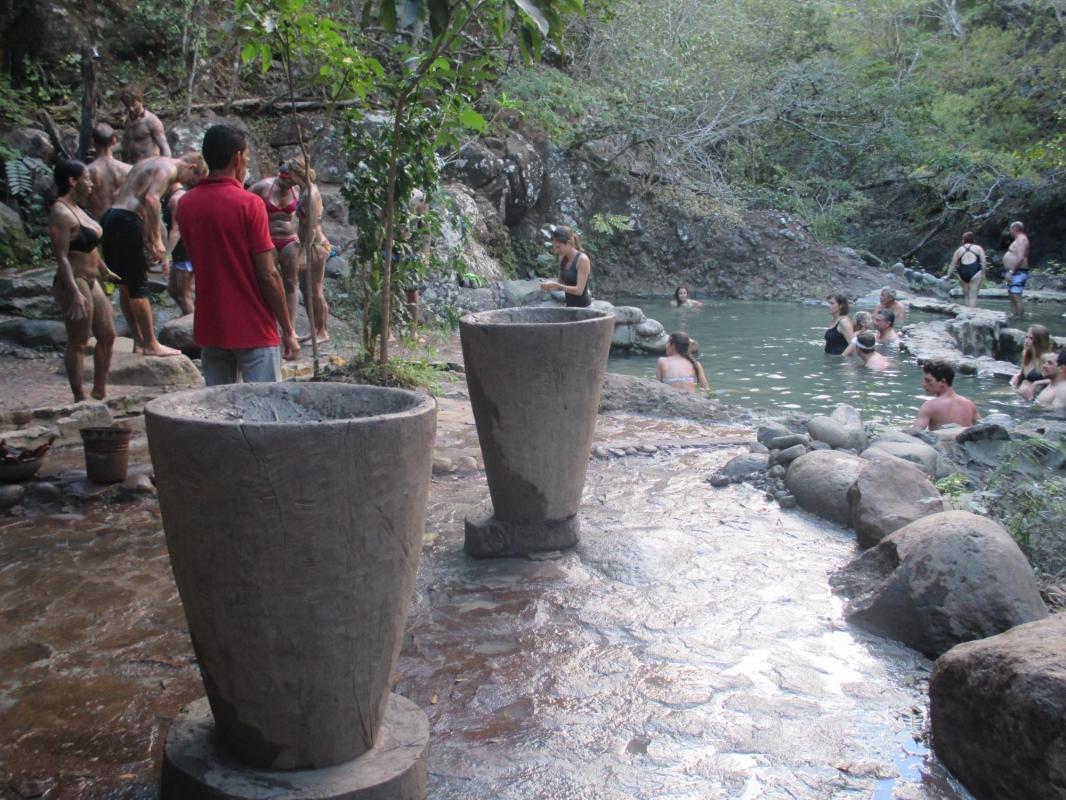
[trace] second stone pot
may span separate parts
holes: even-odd
[[[227,751],[249,766],[272,770],[322,768],[354,759],[372,750],[388,704],[391,674],[400,649],[422,543],[437,409],[433,398],[407,391],[327,383],[241,384],[167,395],[146,406],[146,424],[169,554],[219,738]]]
[[[596,310],[572,308],[518,308],[484,312],[463,317],[460,327],[467,382],[491,495],[492,510],[477,511],[466,517],[466,552],[479,557],[512,556],[573,546],[578,541],[578,514],[614,325],[614,316]]]

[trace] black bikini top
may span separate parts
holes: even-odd
[[[89,253],[95,250],[100,243],[101,237],[92,229],[80,224],[78,234],[69,240],[69,249],[76,252]]]

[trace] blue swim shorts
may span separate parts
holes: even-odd
[[[1029,275],[1027,270],[1019,270],[1010,274],[1008,280],[1008,294],[1021,295]]]
[[[176,261],[171,265],[174,270],[185,272],[193,272],[191,261]]]

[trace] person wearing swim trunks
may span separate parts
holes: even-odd
[[[168,293],[176,302],[184,315],[194,313],[193,292],[193,268],[181,236],[180,229],[176,219],[176,212],[178,203],[188,190],[184,185],[179,184],[169,197],[163,210],[163,219],[167,227],[166,258],[170,263],[168,282]]]
[[[963,234],[962,244],[954,253],[945,276],[948,279],[953,273],[957,273],[964,299],[965,306],[976,308],[980,286],[987,269],[987,258],[984,249],[980,246],[975,244],[975,233],[967,231]]]
[[[156,115],[145,108],[143,92],[139,88],[131,87],[123,91],[120,98],[127,110],[127,118],[122,143],[122,153],[126,162],[133,164],[145,159],[161,156],[170,157],[172,154],[165,135],[163,124]]]
[[[325,265],[332,247],[321,227],[324,206],[320,192],[315,182],[316,175],[313,168],[306,170],[302,159],[293,159],[283,168],[300,189],[300,198],[297,209],[298,231],[300,250],[298,261],[299,272],[305,275],[304,290],[304,299],[314,323],[314,338],[318,344],[329,342],[328,323],[328,307],[324,292]],[[312,337],[310,333],[300,339],[301,343],[311,342]]]
[[[248,189],[263,199],[267,211],[271,238],[274,246],[275,260],[283,281],[287,306],[290,318],[295,321],[299,295],[298,279],[300,250],[298,231],[297,210],[299,206],[300,194],[298,183],[282,166],[276,176],[258,181]]]
[[[689,336],[682,332],[674,332],[669,336],[665,356],[658,359],[657,366],[657,380],[674,388],[688,392],[696,392],[697,386],[708,391],[710,386],[701,365],[690,352],[692,342]]]
[[[179,159],[162,156],[141,161],[133,167],[114,204],[101,219],[103,255],[107,266],[119,278],[120,304],[134,342],[134,351],[149,356],[176,356],[181,352],[161,345],[155,335],[149,293],[148,275],[149,263],[161,261],[166,254],[162,233],[161,205],[163,197],[179,184],[193,186],[208,172],[203,157],[198,153],[187,153]]]
[[[111,126],[105,123],[100,123],[93,128],[92,137],[96,154],[94,160],[87,166],[93,183],[93,191],[89,200],[89,210],[95,220],[99,220],[113,204],[132,167],[133,166],[114,157],[112,151],[119,138]]]
[[[91,398],[103,400],[108,392],[106,384],[115,335],[110,302],[97,280],[100,263],[98,248],[102,233],[101,227],[81,206],[88,203],[93,191],[93,184],[86,165],[77,160],[64,160],[55,165],[54,176],[58,198],[49,215],[49,232],[58,267],[53,284],[53,294],[62,312],[67,338],[64,356],[64,368],[76,403],[86,400],[82,370],[83,352],[91,336],[95,336],[93,384]]]
[[[1029,264],[1028,259],[1030,243],[1022,222],[1016,221],[1010,224],[1010,234],[1012,241],[1003,259],[1004,268],[1007,270],[1006,279],[1010,304],[1010,317],[1020,319],[1023,315],[1023,304],[1022,293],[1029,275]]]

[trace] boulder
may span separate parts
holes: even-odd
[[[237,117],[226,117],[209,116],[187,118],[169,123],[165,133],[173,155],[177,158],[190,151],[199,152],[202,147],[203,137],[207,129],[217,124],[226,124],[240,129],[246,136],[249,148],[248,177],[254,181],[259,179],[257,168],[258,160],[255,150],[256,137],[252,134],[244,120]]]
[[[954,647],[937,660],[930,681],[930,710],[933,746],[938,756],[958,779],[978,798],[1013,800],[1062,800],[1066,795],[1066,614],[1057,614],[1047,619],[1021,625],[999,635]]]
[[[613,311],[616,322],[616,328],[625,325],[638,325],[646,319],[644,312],[639,307],[631,306],[614,306]]]
[[[766,445],[771,449],[786,449],[799,444],[806,446],[810,445],[811,440],[808,434],[791,434],[791,433],[772,438]]]
[[[808,432],[812,439],[825,442],[835,449],[861,451],[866,447],[866,438],[861,419],[856,411],[850,407],[842,404],[829,416],[818,415],[811,418],[807,424]]]
[[[13,507],[21,502],[25,495],[25,489],[22,485],[15,483],[10,484],[0,484],[0,510],[5,510]]]
[[[955,441],[960,444],[968,442],[989,441],[1007,441],[1011,438],[1009,432],[1001,425],[985,421],[964,429],[955,436]]]
[[[115,352],[113,356],[108,378],[109,384],[143,386],[194,386],[202,383],[202,377],[199,371],[189,358],[184,355],[163,358],[147,357],[139,354]],[[87,382],[92,380],[92,359],[85,359],[85,374]]]
[[[679,391],[655,380],[612,373],[606,373],[599,411],[603,413],[617,411],[669,418],[678,417],[694,420],[725,420],[730,418],[720,403],[697,393]]]
[[[93,427],[110,427],[112,423],[112,416],[106,404],[100,401],[87,400],[62,409],[61,415],[54,417],[59,436],[64,439],[76,437],[81,429]],[[38,409],[36,413],[40,413],[42,417],[50,411],[46,409]],[[91,381],[91,373],[87,380]]]
[[[201,348],[196,343],[193,337],[193,330],[194,314],[188,314],[168,321],[159,329],[158,338],[163,345],[178,349],[187,355],[198,356]]]
[[[719,470],[716,475],[734,480],[738,480],[750,475],[765,472],[769,465],[769,458],[766,454],[746,453],[734,457]]]
[[[801,508],[843,525],[849,525],[851,520],[847,499],[848,492],[866,464],[863,459],[847,453],[823,450],[815,450],[800,456],[790,464],[785,480],[788,490],[795,498]]]
[[[881,450],[916,465],[928,476],[934,477],[938,474],[939,454],[935,448],[917,439],[910,441],[887,440],[883,438],[879,438],[871,444],[869,448],[861,454],[866,458],[870,450]]]
[[[17,212],[5,204],[0,203],[0,268],[24,269],[33,262],[34,253],[32,244],[22,224]]]
[[[801,443],[797,443],[787,448],[774,451],[776,455],[773,460],[776,465],[787,465],[807,452],[807,447]]]
[[[920,469],[910,464],[900,464],[888,460],[868,464],[861,472],[847,494],[852,526],[856,532],[859,543],[863,548],[873,547],[893,532],[922,517],[943,511],[943,502],[938,491]]]
[[[532,280],[516,280],[506,281],[502,284],[503,300],[503,308],[526,306],[545,301],[549,298],[549,294],[540,288],[541,278]]]
[[[61,321],[55,320],[38,320],[13,319],[0,322],[0,338],[25,347],[38,348],[36,347],[55,348],[64,347],[67,340],[65,325]]]
[[[757,441],[762,444],[768,447],[772,440],[779,437],[791,435],[793,432],[784,424],[774,422],[770,422],[757,428]]]
[[[849,621],[874,632],[902,642],[930,656],[938,656],[959,643],[998,634],[1020,624],[1045,618],[1048,612],[1041,599],[1032,569],[1021,550],[1002,526],[992,520],[965,511],[947,511],[920,518],[896,531],[831,577],[831,584],[847,598],[846,615]]]

